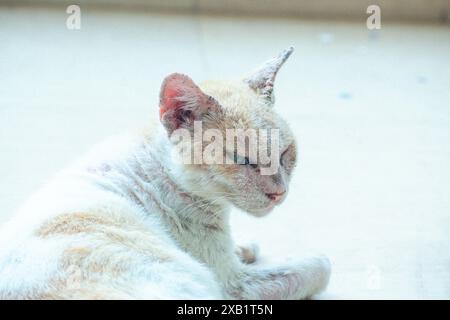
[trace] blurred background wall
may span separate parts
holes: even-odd
[[[76,4],[94,6],[104,6],[122,8],[133,8],[174,11],[186,13],[257,15],[311,18],[349,19],[358,20],[365,19],[365,13],[367,6],[377,4],[382,10],[383,19],[390,20],[441,22],[449,23],[450,0],[444,0],[186,0],[79,0],[75,1],[61,0],[1,0],[0,2],[12,4]]]

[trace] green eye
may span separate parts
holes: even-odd
[[[254,169],[255,169],[259,166],[256,164],[252,164],[248,161],[247,165],[248,164],[249,165]],[[247,158],[246,158],[247,160],[249,159]]]
[[[234,154],[234,162],[237,164],[244,165],[248,165],[252,167],[253,168],[257,168],[257,164],[254,164],[250,163],[250,161],[248,157],[242,157],[238,156],[236,152]]]

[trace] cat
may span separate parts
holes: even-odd
[[[5,299],[301,299],[310,297],[325,289],[330,277],[330,261],[324,256],[295,260],[280,266],[270,267],[253,263],[258,259],[257,247],[236,247],[230,235],[229,212],[233,206],[256,216],[266,215],[286,198],[290,178],[296,163],[296,143],[288,125],[274,110],[273,85],[278,71],[293,51],[291,46],[246,78],[233,81],[208,81],[198,86],[186,75],[175,73],[166,77],[161,86],[159,111],[160,121],[141,132],[117,137],[94,148],[92,152],[56,176],[29,199],[2,229],[0,237],[0,298]],[[180,128],[192,133],[194,122],[201,122],[204,129],[213,129],[222,134],[226,128],[258,129],[267,128],[279,131],[279,146],[271,153],[281,155],[275,161],[278,165],[274,174],[261,174],[262,167],[232,149],[233,156],[242,159],[239,163],[228,164],[182,163],[177,158],[181,152],[170,136]]]

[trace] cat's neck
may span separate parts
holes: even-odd
[[[155,136],[149,138],[145,136],[118,142],[126,149],[115,150],[112,154],[105,157],[98,158],[98,152],[96,161],[88,161],[87,176],[103,189],[119,194],[142,210],[129,210],[135,214],[140,214],[142,219],[150,219],[152,224],[157,219],[170,234],[173,239],[186,251],[191,253],[195,257],[216,269],[220,269],[219,276],[226,277],[230,263],[238,263],[232,258],[234,250],[229,230],[229,220],[230,204],[212,190],[210,185],[204,181],[204,176],[198,183],[192,175],[188,175],[182,165],[168,161],[171,150],[171,143],[165,135]],[[211,259],[210,252],[227,252],[222,256],[227,259],[226,263],[220,259]],[[106,150],[112,150],[107,146]]]
[[[160,130],[154,133],[151,138],[144,135],[135,145],[116,169],[124,181],[122,188],[127,196],[134,202],[150,214],[157,212],[161,214],[166,218],[203,224],[208,227],[215,228],[226,220],[230,208],[229,204],[211,190],[210,186],[199,176],[187,172],[183,165],[169,160],[173,148],[166,133]]]

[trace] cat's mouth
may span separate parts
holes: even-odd
[[[267,198],[271,199],[270,200],[270,201],[267,206],[266,206],[262,208],[253,208],[250,210],[248,210],[249,212],[258,216],[262,216],[266,215],[272,211],[276,205],[279,205],[285,198],[285,192],[281,193],[283,194],[266,194]]]
[[[263,208],[253,208],[250,210],[248,210],[248,212],[254,215],[261,217],[266,215],[272,211],[276,204],[271,202],[269,205]]]

